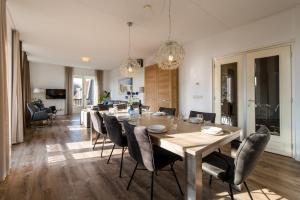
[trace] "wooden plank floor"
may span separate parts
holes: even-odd
[[[80,199],[100,199],[104,200],[125,199],[149,199],[150,189],[150,174],[145,171],[137,171],[131,187],[130,191],[126,191],[126,186],[128,182],[135,163],[126,152],[124,163],[123,178],[118,178],[120,151],[116,151],[112,159],[111,164],[106,164],[107,157],[110,153],[110,149],[112,144],[108,143],[105,147],[104,158],[100,159],[100,143],[95,151],[92,150],[87,129],[80,126],[78,116],[71,117],[59,117],[52,126],[45,128],[30,129],[27,135],[24,143],[13,146],[12,153],[12,168],[11,173],[5,182],[0,184],[0,200],[30,200],[51,199],[55,200]],[[252,192],[254,199],[262,200],[293,199],[300,199],[300,163],[289,158],[268,153],[264,153],[263,157],[256,168],[253,174],[249,177],[248,184]],[[160,172],[159,176],[155,177],[154,190],[154,195],[155,199],[169,200],[174,199],[183,199],[178,192],[174,178],[169,172]],[[228,186],[220,181],[214,179],[212,187],[208,186],[208,177],[204,175],[204,185],[205,199],[229,199],[227,190]],[[179,162],[174,166],[183,187],[184,184],[183,162]],[[245,200],[249,199],[248,194],[244,190],[241,192],[235,192],[235,199]]]

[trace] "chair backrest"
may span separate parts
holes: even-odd
[[[238,185],[244,182],[244,181],[250,174],[252,172],[256,165],[259,159],[264,151],[266,146],[270,139],[270,133],[267,127],[263,126],[257,132],[252,134],[243,140],[243,141],[237,151],[235,160],[234,185]]]
[[[28,109],[30,113],[31,119],[33,118],[35,112],[38,112],[38,108],[34,107],[36,106],[32,104],[34,103],[27,103],[27,109]]]
[[[153,154],[152,143],[146,127],[140,126],[139,127],[135,127],[134,132],[135,137],[138,145],[140,154],[142,158],[143,164],[147,170],[151,171],[152,173],[155,169],[154,160]]]
[[[43,104],[42,100],[39,99],[31,103],[36,106],[37,106],[39,110],[41,110],[45,108],[44,104]]]
[[[124,146],[124,144],[122,132],[122,128],[121,124],[120,124],[115,116],[109,116],[105,114],[104,113],[103,117],[105,124],[107,132],[108,135],[110,139],[113,143],[118,145],[119,146]]]
[[[159,110],[159,112],[164,112],[168,115],[173,116],[175,116],[176,110],[176,108],[172,108],[160,107]]]
[[[135,125],[130,125],[128,121],[124,121],[123,123],[124,125],[125,133],[127,137],[128,147],[129,153],[132,158],[139,163],[143,164],[143,160],[142,157],[136,137],[134,133]]]
[[[99,133],[106,134],[106,130],[104,125],[102,116],[101,115],[98,111],[92,111],[90,112],[91,118],[91,122],[92,120],[93,127],[95,130],[96,131]]]
[[[192,117],[197,117],[197,114],[202,114],[205,121],[210,121],[211,123],[215,123],[215,119],[216,115],[215,113],[210,113],[195,111],[190,111],[190,116],[189,114],[190,119]]]

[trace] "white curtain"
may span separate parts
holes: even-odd
[[[9,171],[10,165],[10,151],[9,130],[9,119],[8,107],[7,78],[6,49],[7,45],[6,28],[6,0],[0,0],[0,181],[3,181],[7,175]]]
[[[13,57],[13,61],[12,86],[12,131],[11,136],[12,140],[12,144],[23,142],[24,137],[23,116],[23,98],[22,93],[21,64],[21,58],[20,39],[19,32],[15,30],[13,32],[13,51],[12,55]]]

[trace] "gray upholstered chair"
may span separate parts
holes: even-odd
[[[160,107],[159,110],[159,112],[163,112],[170,116],[175,116],[176,110],[176,108],[172,108]]]
[[[40,111],[38,107],[32,103],[27,103],[27,108],[30,114],[30,122],[36,121],[51,120],[52,114],[53,113],[49,113],[45,111]]]
[[[197,114],[202,114],[205,121],[210,121],[211,123],[215,123],[215,119],[216,115],[215,113],[210,113],[195,111],[190,111],[190,116],[189,114],[190,119],[192,117],[197,117]]]
[[[103,118],[99,112],[97,111],[91,111],[90,113],[91,117],[92,125],[91,129],[92,128],[96,131],[97,135],[93,148],[94,151],[97,142],[101,135],[103,136],[102,147],[101,153],[101,157],[102,159],[103,150],[105,142],[107,138],[107,133],[106,129],[104,125]]]
[[[229,183],[229,192],[231,199],[235,199],[233,197],[232,186],[235,185],[237,186],[244,183],[246,189],[251,199],[252,197],[248,187],[246,183],[246,179],[251,173],[255,167],[259,159],[264,151],[267,144],[270,139],[270,135],[269,130],[265,127],[261,127],[256,133],[252,134],[243,140],[236,153],[236,157],[235,158],[222,154],[218,152],[214,152],[203,159],[202,167],[203,171],[210,175],[210,185],[211,183],[211,178],[214,177],[220,179],[225,182]]]
[[[173,166],[176,161],[181,160],[181,157],[166,150],[154,145],[152,145],[151,140],[145,127],[136,127],[130,124],[126,121],[124,121],[124,126],[127,138],[128,144],[128,148],[130,156],[136,161],[136,165],[133,172],[127,187],[128,191],[132,181],[136,170],[142,170],[146,169],[151,172],[152,176],[151,177],[151,200],[153,199],[153,193],[154,173],[169,165],[170,166],[170,170],[173,174],[181,194],[183,195],[183,193],[178,180]],[[138,165],[141,165],[145,168],[138,169]]]
[[[121,177],[122,173],[122,169],[124,152],[126,151],[127,143],[127,139],[126,135],[123,134],[122,130],[122,126],[119,122],[116,117],[112,116],[109,116],[105,114],[104,113],[103,117],[107,132],[108,136],[110,139],[114,144],[111,151],[110,155],[107,162],[108,165],[112,155],[112,154],[116,146],[116,145],[122,148],[122,153],[121,157],[120,166],[119,177]]]

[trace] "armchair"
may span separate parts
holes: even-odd
[[[35,103],[27,103],[27,108],[30,114],[30,122],[39,121],[47,120],[49,123],[49,120],[52,120],[52,113],[49,113],[44,110],[39,110],[39,108],[35,105],[33,104]]]

